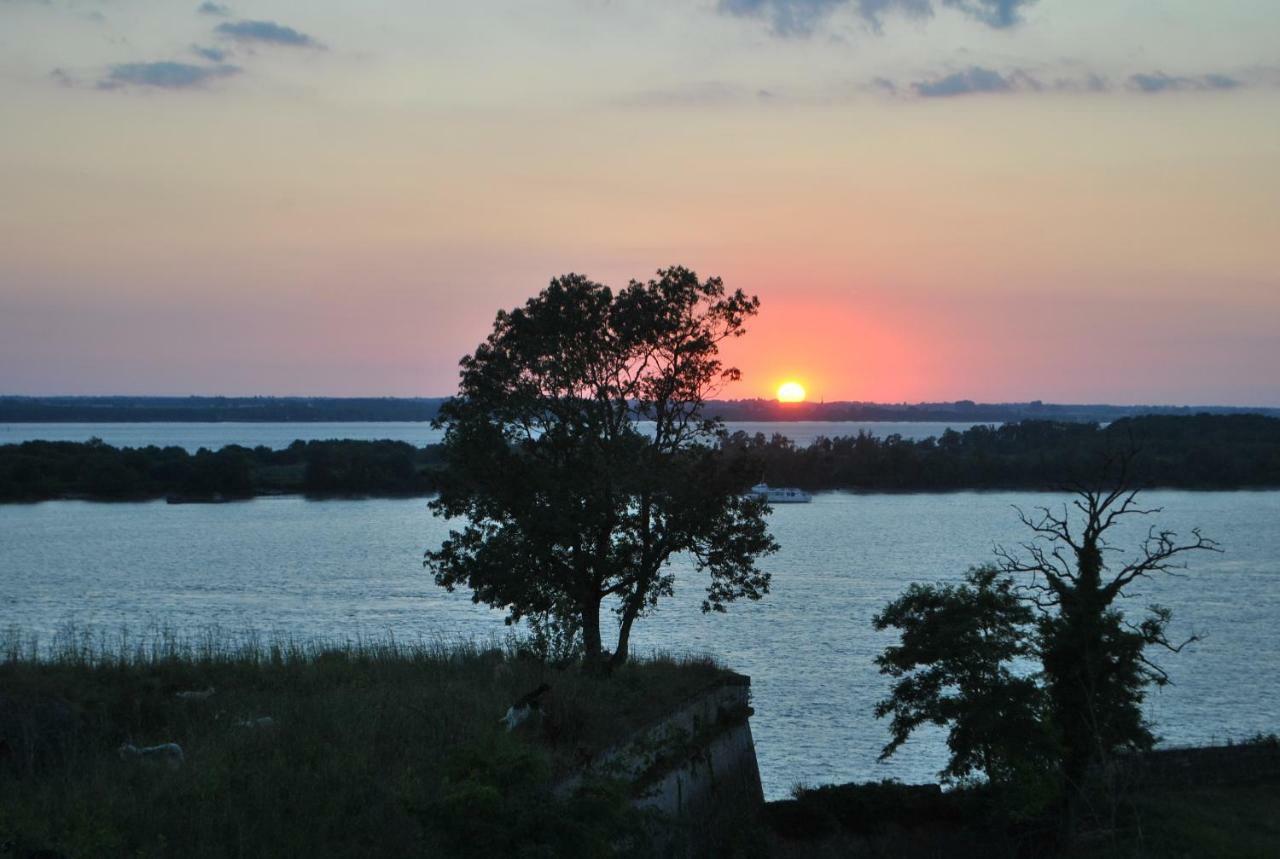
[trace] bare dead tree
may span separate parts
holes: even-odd
[[[1217,543],[1193,529],[1189,540],[1180,540],[1176,532],[1152,525],[1135,551],[1123,563],[1107,561],[1123,551],[1108,540],[1109,532],[1124,520],[1160,514],[1163,508],[1140,505],[1133,467],[1136,449],[1107,459],[1096,482],[1068,487],[1074,497],[1058,511],[1044,505],[1030,513],[1016,508],[1021,521],[1035,534],[1017,553],[998,546],[996,553],[1001,570],[1021,582],[1024,596],[1040,610],[1041,657],[1062,748],[1061,773],[1069,794],[1078,794],[1091,767],[1123,749],[1148,749],[1154,740],[1140,710],[1146,686],[1168,684],[1169,674],[1145,656],[1145,648],[1154,646],[1177,652],[1198,637],[1175,644],[1165,635],[1172,612],[1161,606],[1150,606],[1150,613],[1139,625],[1128,622],[1114,604],[1136,580],[1161,575],[1175,575],[1186,568],[1186,555],[1199,551],[1222,551]]]

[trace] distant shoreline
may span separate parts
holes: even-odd
[[[757,464],[759,476],[771,485],[800,487],[809,491],[846,490],[865,492],[941,492],[983,490],[1046,491],[1091,478],[1109,454],[1135,446],[1143,453],[1132,476],[1141,485],[1174,489],[1230,490],[1280,488],[1280,419],[1253,415],[1201,415],[1127,418],[1105,424],[1059,421],[1025,421],[993,427],[979,423],[962,432],[949,429],[937,436],[913,440],[894,434],[881,438],[865,434],[820,438],[803,447],[779,434],[735,432],[723,440],[719,455],[744,455]],[[429,495],[438,489],[446,467],[443,445],[390,440],[298,440],[281,449],[233,445],[190,452],[178,446],[117,447],[95,439],[87,441],[32,441],[0,445],[0,502],[25,502],[71,498],[121,501],[167,498],[186,503],[215,502],[271,495],[297,494],[315,497],[409,497]]]
[[[425,423],[434,419],[446,398],[170,397],[128,397],[0,396],[0,424],[44,423],[55,424],[112,423]],[[1124,418],[1145,415],[1253,414],[1280,417],[1280,407],[1253,406],[1058,404],[1035,401],[1019,403],[979,403],[967,400],[943,403],[889,404],[851,401],[783,404],[771,399],[712,400],[706,412],[729,422],[764,422],[1007,423],[1030,419],[1035,420],[1106,423]]]

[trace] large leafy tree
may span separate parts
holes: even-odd
[[[891,740],[881,752],[882,761],[897,751],[917,728],[931,724],[947,726],[950,761],[940,775],[947,780],[964,780],[982,772],[994,782],[1026,782],[1030,776],[1047,768],[1051,754],[1046,697],[1036,675],[1024,668],[1035,657],[1034,612],[1019,596],[1015,583],[992,564],[970,569],[963,584],[912,585],[873,619],[877,630],[894,628],[902,632],[899,643],[889,647],[875,660],[883,673],[895,679],[890,696],[877,703],[876,716],[891,717]]]
[[[446,471],[432,511],[460,522],[440,548],[427,553],[425,563],[442,587],[470,586],[474,600],[507,610],[512,622],[528,615],[551,619],[580,633],[587,664],[603,662],[600,614],[607,600],[618,616],[618,634],[611,661],[626,661],[632,625],[674,589],[669,559],[686,552],[709,577],[703,611],[721,611],[736,598],[758,599],[768,592],[770,578],[755,562],[777,548],[765,525],[766,504],[745,492],[758,474],[745,456],[718,456],[713,446],[724,427],[703,412],[707,400],[740,374],[717,357],[721,342],[744,334],[746,320],[758,311],[758,300],[676,266],[616,291],[574,273],[558,278],[521,308],[498,313],[491,335],[463,360],[459,393],[443,406],[436,425],[444,428]]]
[[[1137,580],[1182,570],[1186,553],[1219,548],[1197,530],[1185,541],[1170,530],[1151,526],[1134,549],[1123,551],[1109,539],[1121,522],[1162,512],[1141,505],[1131,480],[1133,451],[1107,460],[1094,484],[1075,486],[1072,500],[1059,511],[1046,507],[1018,515],[1034,536],[1018,550],[997,549],[997,563],[971,574],[965,586],[913,586],[875,618],[876,627],[899,629],[903,638],[878,659],[882,670],[896,679],[891,695],[878,705],[877,715],[893,717],[893,739],[884,754],[893,753],[913,730],[926,722],[951,726],[952,760],[944,775],[957,776],[983,769],[994,780],[1008,780],[1049,767],[1071,809],[1086,787],[1090,770],[1118,752],[1150,749],[1155,739],[1141,709],[1147,688],[1167,684],[1169,675],[1147,655],[1150,648],[1180,650],[1166,635],[1171,610],[1154,604],[1139,623],[1131,623],[1116,603]]]

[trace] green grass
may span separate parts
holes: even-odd
[[[1266,859],[1280,855],[1280,783],[1248,783],[1195,787],[1160,785],[1134,786],[1121,798],[1113,825],[1086,827],[1069,845],[1060,841],[1061,824],[1051,809],[1034,819],[1011,819],[1008,797],[979,786],[942,792],[933,788],[871,783],[798,789],[793,799],[769,804],[765,817],[771,833],[774,857],[831,857],[852,855],[906,859],[941,856],[979,859],[1055,856],[1070,859]],[[1256,774],[1242,772],[1239,777],[1250,781]]]
[[[1135,795],[1125,824],[1111,837],[1096,845],[1083,845],[1069,855],[1083,859],[1142,859],[1146,857],[1166,859],[1273,859],[1280,850],[1280,784],[1218,786],[1195,788],[1157,788]]]
[[[589,783],[580,795],[553,802],[546,794],[555,780],[722,677],[725,671],[706,659],[650,658],[599,679],[516,656],[511,648],[363,642],[321,646],[247,640],[231,646],[215,635],[192,641],[161,635],[138,641],[70,635],[46,650],[12,635],[0,644],[0,734],[10,746],[0,760],[0,843],[12,839],[20,849],[54,849],[71,856],[158,856],[541,855],[601,853],[640,842],[625,786]],[[512,701],[544,682],[550,684],[541,724],[508,734],[498,721]],[[127,741],[139,746],[176,741],[186,753],[180,768],[120,758],[116,749]],[[205,701],[181,700],[178,691],[215,689]],[[246,727],[238,723],[270,716],[270,727]]]

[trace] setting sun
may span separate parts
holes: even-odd
[[[777,394],[777,399],[781,402],[801,402],[805,400],[806,396],[806,392],[803,386],[796,382],[792,381],[784,382],[778,389]]]

